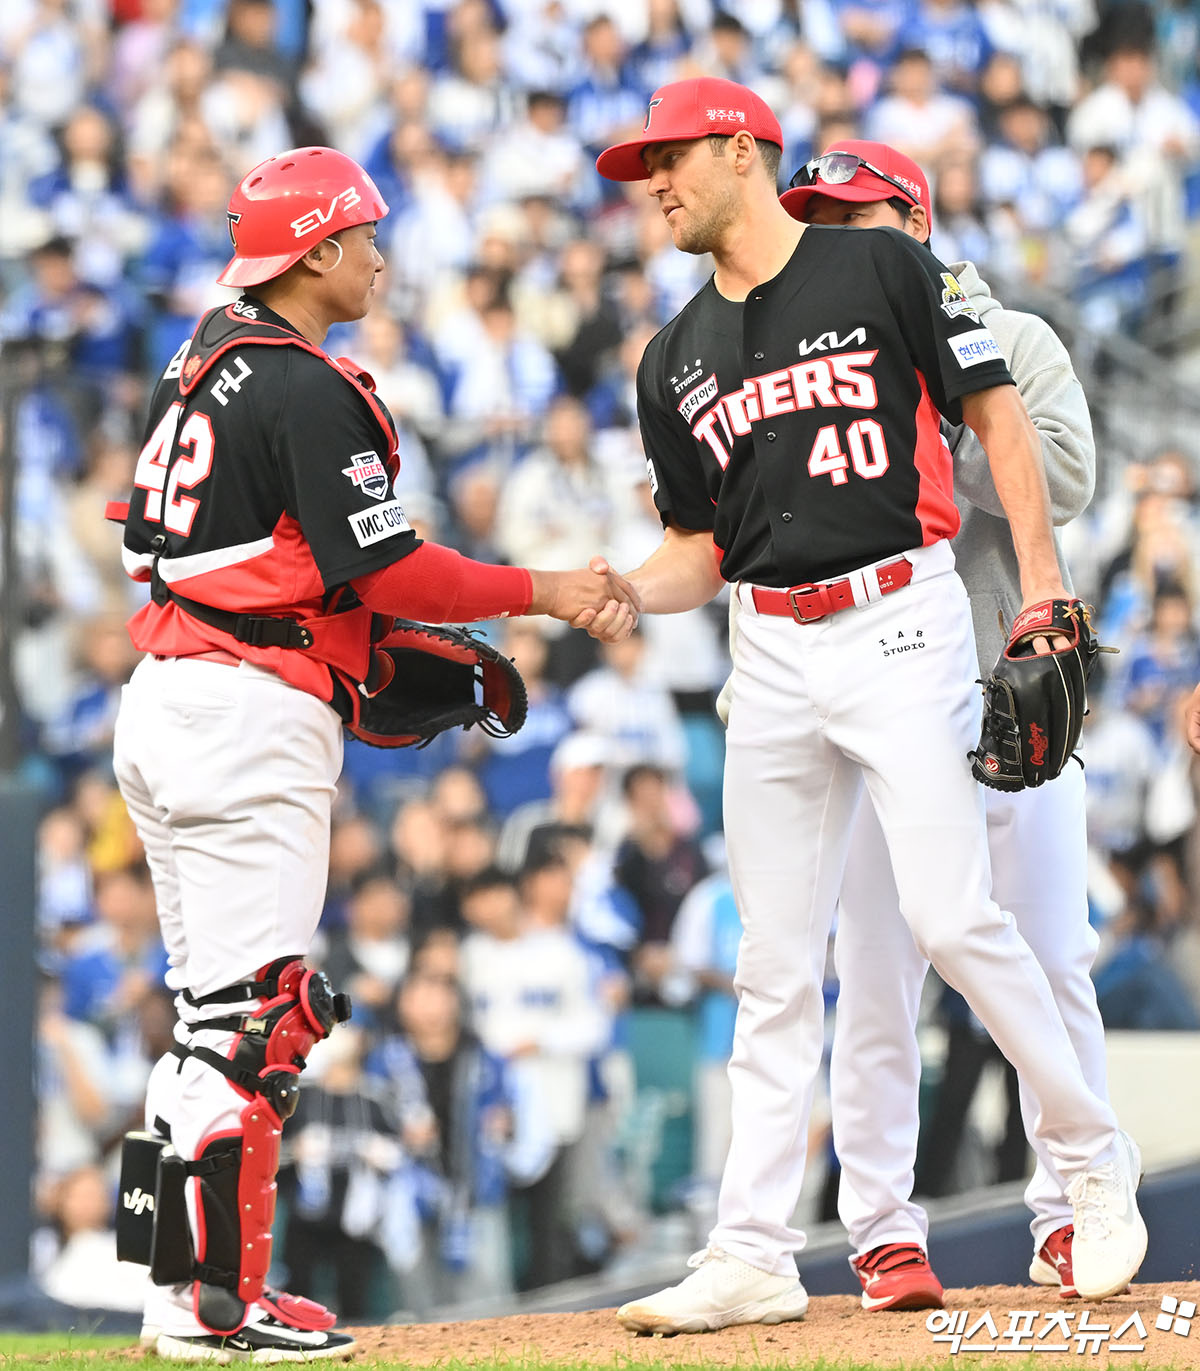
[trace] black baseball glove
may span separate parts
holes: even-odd
[[[473,631],[396,619],[390,632],[375,647],[375,670],[381,683],[368,692],[361,686],[355,698],[356,717],[345,726],[352,735],[373,746],[389,748],[428,744],[438,733],[450,728],[478,725],[492,737],[506,737],[516,732],[526,720],[527,696],[523,680],[513,663]]]
[[[1089,606],[1077,599],[1056,599],[1035,604],[1016,618],[1006,645],[984,687],[983,720],[979,745],[969,756],[974,777],[986,786],[1007,792],[1038,786],[1058,776],[1077,747],[1087,706],[1086,684],[1100,652],[1116,650],[1100,648],[1091,627]],[[1035,654],[1033,638],[1050,634],[1062,634],[1070,641],[1045,655]]]

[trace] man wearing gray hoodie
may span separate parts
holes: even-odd
[[[842,1168],[838,1207],[856,1255],[850,1261],[863,1286],[862,1305],[869,1310],[939,1307],[943,1289],[927,1262],[927,1215],[911,1198],[919,1126],[918,1093],[921,1064],[914,1030],[927,965],[901,916],[884,837],[870,805],[860,810],[842,889],[836,947],[840,992],[830,1072],[834,1143]],[[985,792],[994,897],[1012,916],[1044,968],[1090,1089],[1106,1095],[1104,1030],[1089,973],[1098,941],[1088,922],[1083,771],[1071,766],[1051,785],[1019,793]],[[1041,441],[1054,524],[1061,527],[1082,512],[1093,495],[1096,454],[1086,399],[1064,346],[1043,319],[1004,308],[968,261],[943,272],[943,309],[976,315],[995,336]],[[927,180],[918,164],[887,145],[850,139],[798,171],[782,201],[793,217],[811,223],[852,227],[894,226],[927,243],[932,209]],[[956,498],[963,523],[953,543],[959,573],[969,592],[982,675],[993,666],[1021,603],[1017,559],[983,448],[969,427],[943,432],[953,454]],[[1031,1279],[1074,1297],[1071,1269],[1072,1210],[1050,1157],[1033,1136],[1033,1116],[1023,1089],[1024,1125],[1039,1160],[1025,1197],[1034,1214]],[[1068,590],[1070,578],[1059,546],[1059,564]]]

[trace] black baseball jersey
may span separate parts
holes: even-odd
[[[941,435],[939,415],[960,423],[962,395],[1012,381],[1001,353],[954,276],[918,241],[894,228],[850,230],[808,226],[786,267],[741,302],[728,301],[711,280],[647,346],[637,377],[639,415],[653,494],[664,520],[690,530],[712,529],[725,579],[782,587],[828,578],[956,533],[950,452]]]
[[[360,611],[354,620],[331,613],[334,592],[355,577],[382,568],[420,545],[394,495],[396,429],[384,406],[354,374],[308,342],[282,318],[248,295],[203,317],[192,338],[172,359],[154,391],[125,527],[123,559],[134,579],[148,579],[160,535],[159,573],[171,592],[218,611],[282,616],[321,623],[321,642],[312,654],[281,647],[255,648],[236,643],[171,602],[146,605],[129,624],[136,647],[172,656],[219,645],[276,670],[287,679],[327,699],[332,688],[323,658],[355,674],[359,661],[366,670],[368,611]]]

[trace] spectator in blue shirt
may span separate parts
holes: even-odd
[[[622,137],[626,129],[643,121],[647,93],[640,88],[628,70],[626,44],[614,21],[604,14],[591,19],[583,31],[584,75],[568,94],[567,125],[577,136],[592,161],[609,142]],[[605,199],[620,199],[620,189],[593,174],[589,180],[594,196]]]
[[[961,0],[919,0],[913,25],[906,35],[906,42],[924,49],[930,55],[939,83],[946,89],[970,95],[977,89],[979,75],[992,52],[992,45],[974,4]]]
[[[1055,230],[1078,201],[1083,188],[1078,158],[1054,138],[1050,115],[1023,92],[998,111],[999,141],[986,148],[978,166],[982,198],[990,205],[1013,205],[1026,231],[1043,234]]]
[[[1124,706],[1142,718],[1161,747],[1166,743],[1168,731],[1174,728],[1176,700],[1180,693],[1190,691],[1200,675],[1200,641],[1195,626],[1193,608],[1185,589],[1177,583],[1165,582],[1155,592],[1150,623],[1145,631],[1130,645],[1123,675]]]
[[[95,281],[109,287],[120,279],[125,263],[144,245],[149,226],[134,202],[125,175],[122,152],[113,122],[100,108],[87,103],[74,111],[61,133],[62,160],[54,170],[30,184],[30,200],[47,212],[55,231],[76,241],[81,271]]]
[[[215,148],[176,151],[170,158],[169,213],[160,222],[141,262],[141,278],[150,306],[147,346],[148,365],[159,372],[190,335],[198,315],[219,302],[226,293],[213,284],[229,253],[229,236],[224,212],[229,190],[229,175]]]
[[[10,346],[19,341],[29,347],[38,364],[20,419],[32,428],[20,445],[23,462],[36,462],[57,475],[74,474],[82,459],[81,430],[114,400],[119,380],[131,373],[138,330],[130,301],[117,289],[107,289],[83,278],[77,269],[74,243],[63,236],[52,237],[34,249],[28,257],[28,278],[14,289],[0,314],[0,339]]]
[[[64,709],[45,727],[44,746],[58,769],[60,783],[64,790],[83,772],[104,762],[111,753],[114,726],[121,690],[139,660],[126,633],[123,615],[98,615],[77,625],[78,649],[81,669]]]
[[[913,10],[911,0],[834,0],[836,18],[845,42],[845,61],[847,65],[859,65],[867,69],[872,91],[879,86],[883,73],[895,58],[912,22]]]
[[[64,1012],[70,1017],[89,1021],[111,1036],[130,1028],[139,1005],[161,982],[166,970],[166,957],[159,935],[153,894],[146,872],[134,868],[96,873],[95,883],[96,922],[83,931],[61,963]]]
[[[507,1211],[509,1155],[514,1145],[516,1098],[506,1065],[464,1027],[463,1000],[457,981],[435,967],[418,964],[401,985],[395,1003],[399,1031],[384,1038],[369,1057],[366,1069],[381,1085],[386,1100],[399,1083],[417,1074],[433,1115],[434,1139],[426,1158],[434,1174],[433,1199],[422,1225],[422,1260],[405,1279],[406,1297],[417,1309],[511,1293],[513,1282]]]
[[[525,725],[517,734],[504,738],[492,738],[481,734],[474,746],[482,752],[478,773],[486,791],[491,812],[501,821],[523,803],[549,800],[552,793],[550,761],[556,747],[574,727],[561,690],[545,679],[549,645],[536,620],[513,619],[506,626],[503,651],[513,660],[525,682],[529,704]]]
[[[693,39],[681,15],[677,0],[662,0],[662,3],[648,5],[646,34],[632,49],[629,55],[628,70],[634,84],[648,95],[675,78],[679,64],[691,50]]]

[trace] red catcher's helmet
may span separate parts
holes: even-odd
[[[217,279],[219,284],[240,288],[256,285],[274,278],[298,261],[311,247],[343,229],[383,219],[389,209],[369,175],[354,160],[331,148],[315,146],[290,150],[268,159],[252,169],[232,192],[227,213],[234,256]]]

